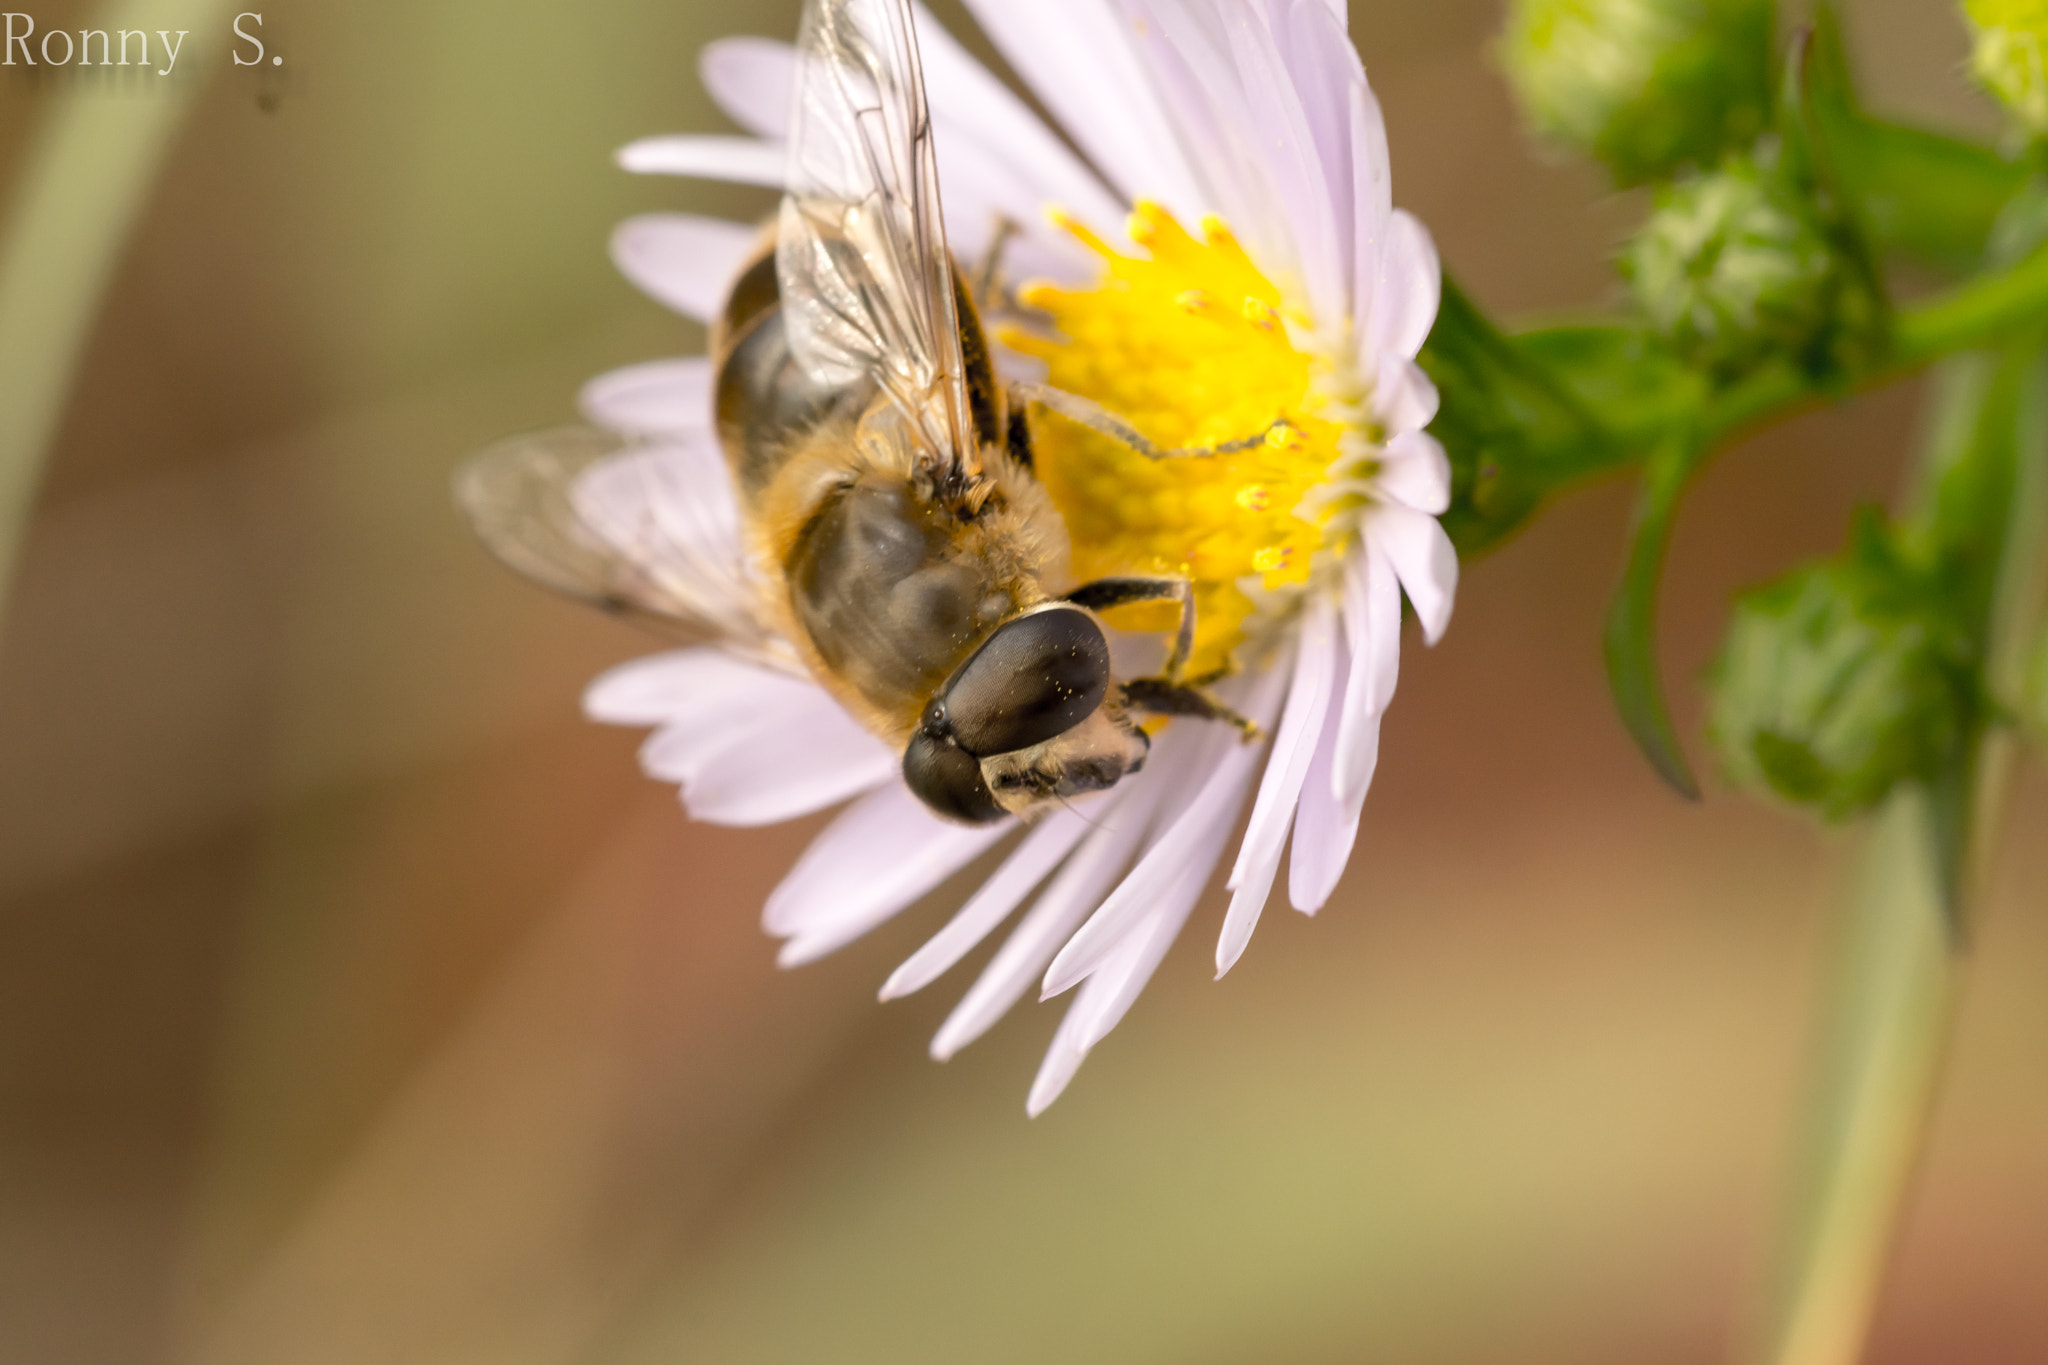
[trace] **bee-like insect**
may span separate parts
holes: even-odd
[[[1035,476],[1027,404],[1037,400],[1161,459],[1242,448],[1261,437],[1210,448],[1163,451],[1086,399],[997,379],[973,291],[947,251],[910,0],[809,0],[801,29],[784,201],[760,251],[736,281],[712,334],[715,424],[736,489],[747,547],[764,590],[740,608],[678,594],[662,571],[663,537],[606,535],[578,511],[573,481],[617,447],[594,431],[525,438],[484,453],[458,477],[458,496],[484,541],[517,569],[612,609],[652,616],[776,662],[776,639],[864,725],[902,751],[905,782],[930,809],[955,820],[982,823],[1111,786],[1143,765],[1150,741],[1135,719],[1145,712],[1241,721],[1181,676],[1193,637],[1193,591],[1185,578],[1127,577],[1070,585],[1065,525]],[[1119,681],[1098,611],[1146,599],[1178,601],[1181,619],[1160,676]]]

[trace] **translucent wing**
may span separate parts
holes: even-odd
[[[972,472],[976,458],[934,153],[909,0],[808,0],[798,44],[798,65],[787,160],[788,188],[778,220],[777,269],[782,303],[794,353],[805,367],[826,383],[848,384],[871,379],[899,405],[933,458],[956,472]]]
[[[688,638],[712,640],[758,662],[801,673],[794,651],[770,627],[759,584],[747,562],[725,464],[714,450],[688,442],[642,444],[593,428],[567,427],[510,439],[477,455],[458,471],[454,483],[457,503],[484,544],[509,566],[550,588]]]

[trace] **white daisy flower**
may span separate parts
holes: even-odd
[[[1049,326],[997,328],[1002,364],[1125,415],[1161,445],[1216,443],[1288,419],[1264,446],[1207,459],[1150,462],[1062,416],[1035,412],[1036,471],[1069,527],[1076,578],[1164,571],[1193,579],[1199,610],[1193,669],[1270,737],[1246,743],[1230,725],[1180,720],[1163,727],[1141,772],[1032,824],[955,916],[887,980],[884,1000],[925,987],[1031,902],[931,1044],[941,1060],[977,1038],[1038,981],[1044,996],[1076,992],[1027,1099],[1034,1116],[1060,1094],[1089,1050],[1121,1019],[1187,920],[1250,797],[1216,957],[1219,976],[1243,953],[1291,843],[1289,902],[1311,915],[1329,898],[1350,855],[1397,677],[1403,591],[1432,644],[1450,617],[1458,564],[1437,519],[1450,500],[1450,466],[1427,426],[1438,398],[1415,361],[1439,304],[1439,264],[1426,230],[1391,204],[1386,132],[1338,3],[1327,0],[967,0],[983,29],[1086,161],[923,12],[916,23],[951,248],[963,263],[980,261],[1002,221],[1023,229],[1004,249],[1005,273],[1037,279],[1019,295]],[[772,643],[747,655],[714,645],[659,654],[611,670],[587,694],[593,718],[655,729],[641,756],[650,775],[676,783],[693,818],[742,826],[784,820],[852,799],[770,896],[764,918],[787,966],[816,960],[887,920],[1015,832],[1017,821],[955,826],[930,813],[904,784],[899,759]],[[593,380],[581,399],[590,420],[646,441],[585,471],[574,494],[583,521],[623,550],[651,535],[670,547],[662,588],[707,618],[747,611],[749,573],[731,484],[711,426],[709,362],[695,357],[634,366]],[[797,56],[790,45],[732,37],[705,50],[701,74],[718,104],[752,136],[651,137],[619,154],[627,169],[779,186]],[[699,321],[713,321],[759,230],[686,214],[649,214],[622,223],[612,242],[618,268],[653,298]]]

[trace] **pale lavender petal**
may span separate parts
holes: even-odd
[[[1060,810],[1042,820],[947,924],[892,973],[879,992],[883,1001],[899,998],[922,988],[952,967],[995,929],[1052,871],[1094,826],[1089,816],[1076,809]],[[1102,809],[1098,801],[1091,808]]]
[[[1387,433],[1397,434],[1426,427],[1435,417],[1440,401],[1438,390],[1427,374],[1412,361],[1391,353],[1381,354],[1368,372],[1374,376],[1371,403],[1373,415]]]
[[[1125,199],[1157,198],[1190,223],[1209,205],[1203,199],[1166,112],[1154,95],[1125,19],[1105,0],[1069,0],[1057,5],[1018,3],[1013,0],[966,0],[975,20],[1072,141],[1101,169]]]
[[[651,213],[628,218],[615,229],[610,246],[613,262],[629,281],[651,297],[685,315],[706,322],[718,313],[740,268],[759,245],[760,230],[721,220],[680,213]]]
[[[1062,1094],[1088,1053],[1120,1022],[1152,976],[1184,925],[1220,855],[1220,829],[1211,854],[1185,871],[1167,891],[1158,906],[1105,963],[1083,983],[1043,1061],[1027,1097],[1027,1115],[1036,1117]]]
[[[896,754],[856,723],[828,694],[807,681],[745,663],[711,647],[655,655],[609,670],[589,687],[584,704],[593,718],[615,723],[660,725],[640,750],[643,769],[654,778],[679,784],[684,805],[694,818],[732,826],[772,823],[823,808],[889,780],[897,770]]]
[[[1361,365],[1372,373],[1367,338],[1380,293],[1380,276],[1391,214],[1391,176],[1386,130],[1381,108],[1369,86],[1361,82],[1348,90],[1354,229],[1354,288],[1352,304],[1361,351]]]
[[[1161,914],[1155,910],[1133,930],[1094,974],[1081,984],[1050,1044],[1027,1096],[1026,1115],[1036,1118],[1065,1091],[1095,1042],[1104,1034],[1098,1029],[1101,1019],[1113,1006],[1127,980],[1138,970]],[[1183,876],[1172,890],[1176,891],[1189,879]]]
[[[970,260],[983,253],[998,217],[1014,221],[1024,231],[1008,248],[1006,262],[1012,275],[1074,280],[1092,268],[1093,260],[1064,234],[1050,231],[1041,216],[1047,203],[1062,203],[1101,231],[1114,232],[1121,216],[1115,201],[1020,100],[969,56],[927,15],[920,14],[918,32],[942,181],[945,191],[949,245]],[[765,144],[740,139],[690,138],[692,145],[666,154],[650,146],[673,139],[649,139],[649,164],[628,169],[664,170],[773,186],[782,185],[785,169],[779,139],[785,135],[793,58],[789,45],[758,39],[736,39],[734,50],[707,51],[706,83],[738,121],[771,139]],[[741,77],[772,86],[782,103],[769,110],[745,86]]]
[[[1391,502],[1375,508],[1367,514],[1366,537],[1394,568],[1422,627],[1426,642],[1433,645],[1440,639],[1450,620],[1459,573],[1455,549],[1435,517]]]
[[[1275,0],[1271,22],[1276,42],[1308,120],[1345,231],[1352,229],[1354,201],[1351,105],[1352,88],[1366,85],[1364,67],[1346,33],[1346,19],[1340,7],[1316,0]],[[1347,268],[1351,257],[1347,246],[1345,257]]]
[[[1232,891],[1232,898],[1217,945],[1215,979],[1221,980],[1242,956],[1259,922],[1277,876],[1281,854],[1294,818],[1294,809],[1286,811],[1286,822],[1279,825],[1279,839],[1270,856],[1263,856],[1249,868],[1244,878]],[[1298,788],[1294,794],[1298,801],[1300,793]]]
[[[1353,316],[1349,294],[1355,279],[1355,218],[1350,90],[1366,84],[1363,67],[1346,33],[1344,18],[1323,0],[1274,0],[1273,35],[1313,141],[1332,216],[1329,226],[1337,276],[1327,297],[1343,300],[1343,317]]]
[[[1266,22],[1248,6],[1227,12],[1232,53],[1264,172],[1287,222],[1294,254],[1311,305],[1320,302],[1349,316],[1344,304],[1352,245],[1338,246],[1339,223],[1348,231],[1351,225],[1348,184],[1341,195],[1343,216],[1338,218],[1339,196],[1333,195],[1315,134],[1292,75]]]
[[[1120,228],[1123,215],[1118,200],[1009,88],[991,74],[921,6],[917,10],[919,47],[940,155],[945,159],[949,143],[960,145],[964,154],[992,167],[1014,188],[1013,220],[1028,234],[1038,228],[1044,206],[1057,203],[1105,235]],[[956,234],[948,198],[949,235]]]
[[[1208,735],[1199,746],[1199,759],[1178,787],[1179,810],[1165,813],[1142,856],[1053,958],[1040,986],[1040,999],[1048,999],[1073,988],[1101,966],[1154,907],[1185,866],[1199,851],[1197,846],[1218,808],[1240,796],[1256,752],[1232,739],[1226,749],[1217,736]]]
[[[1451,470],[1448,458],[1440,442],[1424,431],[1406,431],[1386,442],[1380,468],[1374,479],[1375,490],[1419,512],[1433,516],[1442,514],[1449,506],[1451,494]]]
[[[619,150],[616,155],[619,166],[630,172],[699,178],[775,188],[785,184],[785,152],[781,145],[751,138],[720,135],[669,135],[639,139]]]
[[[983,1034],[1022,997],[1067,936],[1125,867],[1144,830],[1143,822],[1134,820],[1131,825],[1095,833],[1083,844],[1011,934],[933,1038],[930,1051],[935,1060],[945,1061]]]
[[[1128,875],[1065,946],[1048,969],[1042,992],[1047,998],[1071,988],[1098,967],[1171,886],[1181,870],[1220,850],[1204,847],[1204,841],[1221,842],[1216,827],[1235,817],[1265,741],[1247,742],[1219,725],[1203,753],[1205,773],[1191,800]],[[1282,671],[1274,668],[1254,679],[1241,710],[1268,732],[1288,678]]]
[[[1121,785],[1128,788],[1113,808],[1100,814],[1098,827],[1088,835],[992,958],[982,974],[951,1013],[931,1042],[931,1056],[943,1062],[980,1036],[1020,999],[1054,956],[1061,944],[1123,873],[1167,798],[1183,791],[1183,770],[1194,746],[1171,744],[1171,735],[1162,736],[1145,771]]]
[[[710,823],[746,827],[775,823],[826,808],[898,777],[900,757],[835,705],[800,718],[786,715],[709,755],[682,786],[681,798],[691,817]]]
[[[1230,28],[1243,11],[1210,0],[1121,0],[1135,24],[1138,50],[1184,144],[1189,147],[1198,180],[1211,202],[1268,275],[1298,272],[1300,265],[1288,216],[1289,210],[1269,173],[1262,141],[1272,134],[1254,113],[1234,59]]]
[[[738,663],[729,671],[698,670],[701,678],[685,707],[663,718],[660,728],[642,745],[639,756],[643,770],[653,778],[686,786],[695,782],[711,760],[734,746],[750,746],[786,719],[799,731],[826,731],[852,723],[834,699],[810,683]]]
[[[1061,1094],[1077,1072],[1086,1054],[1081,1039],[1092,1011],[1093,1001],[1084,999],[1091,992],[1085,984],[1083,990],[1067,1008],[1044,1057],[1027,1096],[1026,1111],[1028,1117],[1036,1117]]]
[[[1281,26],[1284,17],[1297,5],[1306,5],[1327,12],[1336,22],[1336,32],[1348,44],[1348,23],[1345,0],[1249,0],[1255,7],[1265,12],[1269,22],[1277,28]]]
[[[699,61],[700,78],[710,96],[729,117],[753,134],[777,140],[786,138],[794,91],[795,57],[791,44],[760,37],[736,36],[718,39],[704,46]]]
[[[900,782],[892,782],[854,803],[814,840],[766,902],[763,924],[775,936],[814,939],[859,925],[838,942],[847,942],[917,899],[1014,827],[1008,820],[977,828],[952,824],[934,815]]]
[[[1028,186],[1009,172],[1002,160],[964,137],[950,136],[955,126],[934,112],[940,177],[944,186],[947,240],[956,257],[968,262],[979,261],[989,246],[999,220],[1007,219],[1023,229],[1005,247],[1002,264],[1005,275],[1012,279],[1043,277],[1076,284],[1093,278],[1100,261],[1067,234],[1052,227],[1043,214],[1049,201],[1031,194]]]
[[[1351,653],[1348,683],[1338,721],[1337,739],[1333,755],[1332,794],[1343,807],[1362,800],[1376,762],[1378,718],[1392,701],[1398,677],[1400,618],[1400,597],[1396,574],[1370,535],[1347,566],[1343,600],[1345,628]]]
[[[1230,882],[1233,894],[1216,950],[1217,975],[1222,977],[1241,956],[1255,928],[1273,883],[1315,748],[1322,735],[1336,671],[1337,623],[1329,601],[1317,596],[1306,608],[1287,701]]]
[[[1288,670],[1289,684],[1273,749],[1260,784],[1243,843],[1226,885],[1233,890],[1242,878],[1249,863],[1256,858],[1257,834],[1264,828],[1275,806],[1282,775],[1296,749],[1305,741],[1310,743],[1319,732],[1320,721],[1310,724],[1307,716],[1315,704],[1312,695],[1319,685],[1302,666],[1324,650],[1335,629],[1334,615],[1327,601],[1317,595],[1309,599],[1296,632],[1296,644],[1291,657],[1284,653],[1268,666]]]
[[[610,371],[586,382],[578,396],[579,409],[589,421],[621,433],[648,435],[709,431],[711,422],[710,363],[706,357],[693,357],[645,362]]]
[[[1305,780],[1295,822],[1290,859],[1290,902],[1296,910],[1313,915],[1324,905],[1338,883],[1355,841],[1363,796],[1362,792],[1355,803],[1339,803],[1333,791],[1332,763],[1340,717],[1334,708],[1325,720],[1325,727]],[[1348,682],[1346,655],[1340,650],[1335,692],[1342,695]],[[1377,727],[1371,731],[1376,756]]]
[[[722,709],[730,702],[744,699],[762,688],[803,687],[822,697],[822,691],[741,661],[714,647],[695,647],[643,656],[616,666],[599,675],[586,689],[583,700],[585,714],[592,720],[616,725],[649,726]]]
[[[1296,910],[1313,916],[1327,903],[1342,875],[1356,840],[1363,801],[1362,792],[1355,803],[1339,802],[1330,792],[1328,761],[1335,742],[1332,735],[1330,749],[1320,749],[1309,774],[1295,826],[1290,867],[1290,902]],[[1369,720],[1368,749],[1376,760],[1379,716]]]
[[[1131,936],[1133,952],[1116,970],[1097,974],[1104,977],[1099,998],[1095,1000],[1080,1040],[1084,1049],[1089,1051],[1112,1031],[1128,1011],[1180,933],[1220,859],[1225,828],[1213,826],[1207,852],[1181,874],[1163,896],[1143,932]]]
[[[1195,857],[1183,867],[1153,909],[1144,930],[1129,936],[1136,949],[1119,965],[1121,969],[1090,977],[1090,984],[1105,974],[1114,979],[1107,981],[1080,1039],[1084,1051],[1091,1048],[1115,1028],[1150,978],[1186,922],[1221,857],[1225,840],[1238,812],[1234,806],[1222,806],[1210,815],[1205,837],[1196,846]],[[1269,689],[1276,700],[1279,688]]]
[[[1436,249],[1425,227],[1412,214],[1396,209],[1389,220],[1377,294],[1366,335],[1371,351],[1391,353],[1410,360],[1415,357],[1433,326],[1441,295],[1441,268]]]

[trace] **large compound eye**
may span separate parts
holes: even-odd
[[[1083,610],[1061,607],[1034,612],[1003,623],[960,670],[944,693],[944,706],[959,745],[970,754],[988,756],[1021,750],[1060,735],[1092,714],[1106,695],[1110,677],[1110,650],[1099,626]]]
[[[912,736],[904,755],[903,772],[907,785],[918,798],[940,815],[973,824],[991,823],[1005,815],[984,781],[979,761],[952,743],[921,730]]]

